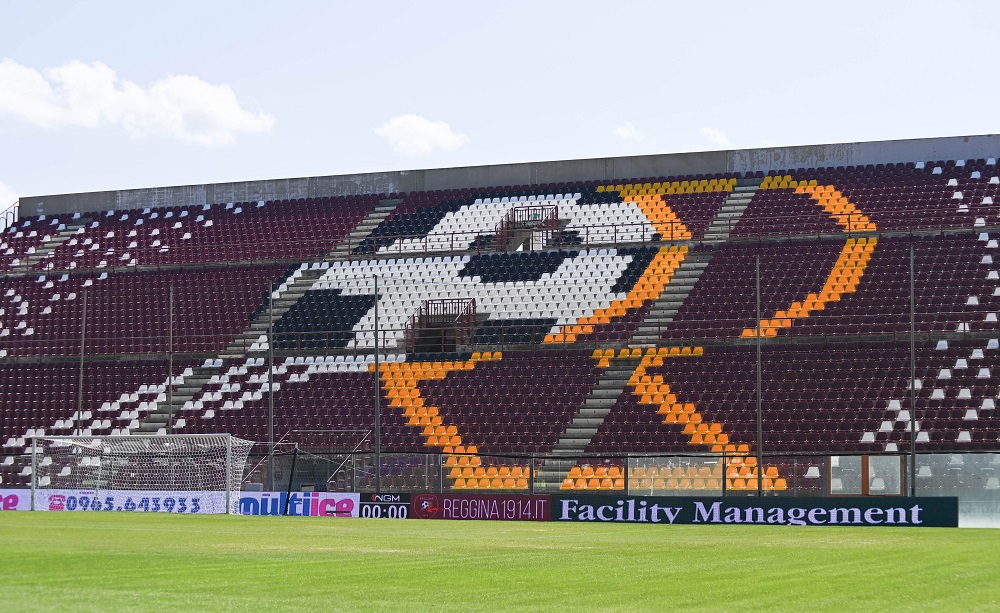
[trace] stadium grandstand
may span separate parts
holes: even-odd
[[[979,136],[442,169],[23,198],[0,236],[0,477],[4,486],[26,486],[31,479],[31,436],[227,433],[259,443],[245,485],[353,491],[628,492],[637,494],[790,495],[885,494],[958,495],[965,501],[995,503],[1000,489],[999,336],[1000,136]],[[291,446],[301,449],[295,473],[268,453]]]

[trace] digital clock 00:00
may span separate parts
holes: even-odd
[[[358,517],[367,518],[380,518],[405,519],[409,517],[410,498],[409,494],[362,494],[358,511]]]

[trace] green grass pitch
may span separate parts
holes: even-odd
[[[48,610],[267,611],[609,610],[804,611],[885,610],[971,611],[1000,609],[1000,531],[967,529],[747,527],[565,524],[306,518],[6,512],[0,515],[0,611]]]

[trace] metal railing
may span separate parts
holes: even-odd
[[[87,266],[76,263],[72,253],[80,250],[82,246],[63,244],[55,252],[57,257],[29,263],[31,253],[16,253],[0,261],[6,275],[50,271],[69,272],[86,270],[113,271],[212,264],[255,264],[331,260],[344,256],[333,253],[335,247],[342,247],[356,259],[368,257],[414,257],[431,254],[451,256],[470,253],[491,253],[495,251],[495,233],[468,231],[437,234],[379,236],[360,239],[299,238],[277,241],[254,239],[206,244],[173,244],[164,252],[162,246],[129,248],[109,254],[98,249],[101,254],[89,257]],[[822,238],[839,239],[848,236],[908,236],[947,232],[986,232],[1000,229],[994,220],[984,220],[985,225],[971,226],[958,223],[925,223],[919,227],[881,228],[875,231],[859,230],[831,231],[828,214],[818,211],[815,215],[783,216],[754,216],[754,225],[770,228],[763,232],[754,230],[732,234],[741,225],[748,227],[745,217],[735,221],[727,218],[725,231],[734,242]],[[551,249],[580,249],[678,243],[697,245],[719,243],[699,236],[688,239],[677,238],[683,222],[668,222],[668,228],[660,228],[658,240],[653,239],[654,231],[648,223],[598,224],[567,227],[577,234],[573,243],[551,242],[543,247]],[[911,215],[921,219],[936,219],[955,213],[951,208],[894,211],[895,216]],[[128,260],[121,260],[126,251],[129,255]],[[89,236],[85,233],[78,236],[82,239]]]
[[[472,456],[434,453],[382,451],[376,467],[373,451],[313,449],[300,446],[296,469],[292,472],[287,454],[275,456],[275,487],[284,490],[375,491],[377,470],[381,479],[382,491],[392,493],[448,492],[586,493],[600,495],[679,496],[779,496],[788,497],[901,496],[910,494],[911,462],[906,453],[868,453],[829,451],[806,453],[764,452],[762,466],[756,466],[756,457],[744,454],[664,453],[560,455],[534,454],[480,454]],[[993,503],[1000,511],[1000,444],[997,449],[977,451],[960,450],[916,453],[916,496],[958,496],[967,502]],[[246,474],[245,483],[261,482],[267,457],[259,450],[248,464],[258,467]]]
[[[754,344],[756,339],[740,337],[742,330],[755,328],[753,317],[738,319],[680,319],[669,324],[632,321],[597,325],[592,333],[579,335],[573,343],[541,343],[547,331],[536,331],[528,341],[518,324],[490,326],[488,336],[476,337],[479,328],[466,322],[456,322],[454,337],[442,338],[440,347],[422,343],[420,353],[451,352],[587,349],[629,345],[629,338],[640,328],[657,339],[642,344],[654,346],[741,346]],[[885,343],[932,342],[944,339],[960,341],[997,337],[996,323],[983,321],[988,310],[985,306],[982,311],[915,312],[915,332],[909,332],[909,313],[870,313],[839,316],[811,315],[808,319],[796,320],[776,336],[760,340],[765,346],[800,343],[880,342]],[[331,328],[318,330],[276,332],[273,336],[275,355],[317,354],[332,355],[371,355],[375,346],[373,329]],[[83,353],[86,358],[140,355],[165,357],[172,343],[167,329],[151,334],[128,334],[121,331],[121,313],[114,311],[119,320],[117,332],[88,323]],[[0,349],[8,350],[7,361],[80,356],[80,329],[49,335],[44,327],[27,337],[16,328],[0,338]],[[174,356],[215,354],[227,348],[245,354],[265,354],[268,346],[258,338],[228,333],[190,334],[174,330],[172,341]],[[379,326],[378,348],[385,353],[401,353],[407,351],[406,341],[408,328]],[[136,328],[149,324],[134,322]],[[92,308],[87,318],[95,317]],[[181,326],[179,316],[174,325]]]
[[[14,225],[18,219],[19,215],[19,201],[15,201],[15,202],[0,212],[0,232],[6,231],[7,228]]]
[[[414,314],[410,316],[408,323],[403,333],[404,346],[408,352],[415,352],[418,347],[430,343],[433,348],[433,337],[439,337],[443,348],[446,344],[451,347],[467,345],[471,342],[477,320],[476,298],[449,298],[425,300]],[[392,330],[388,337],[379,339],[378,347],[386,347],[386,341],[390,338],[396,339],[398,335]],[[422,332],[431,328],[438,332],[430,339],[422,338]],[[325,336],[329,339],[329,333]]]
[[[538,205],[516,206],[508,211],[502,220],[496,225],[495,232],[496,237],[495,246],[498,251],[508,251],[510,238],[519,230],[529,230],[542,233],[542,243],[546,244],[551,239],[552,233],[559,229],[558,205]]]

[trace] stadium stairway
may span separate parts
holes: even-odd
[[[273,321],[277,322],[316,282],[326,271],[311,267],[296,269],[273,293]],[[262,352],[268,350],[267,335],[270,318],[267,302],[243,332],[235,338],[218,357],[225,359],[232,359],[243,358],[249,353]]]
[[[146,414],[139,422],[138,428],[133,431],[138,434],[165,434],[171,430],[170,418],[177,415],[184,407],[186,403],[190,401],[201,391],[212,376],[218,372],[222,364],[222,359],[208,359],[203,365],[191,368],[192,374],[174,378],[175,385],[170,395],[170,401],[163,403],[158,403],[155,409]]]
[[[369,237],[374,230],[393,212],[404,199],[382,199],[373,209],[354,229],[351,233],[344,237],[336,247],[328,253],[328,258],[349,258],[354,247],[358,246],[364,239]]]
[[[536,491],[542,493],[558,492],[561,484],[568,473],[578,462],[578,456],[582,454],[627,384],[630,377],[642,359],[637,357],[622,357],[602,360],[606,365],[601,376],[566,427],[564,433],[550,451],[550,456],[544,460],[536,475]],[[621,352],[631,354],[627,348]]]
[[[245,358],[248,353],[260,353],[268,350],[267,335],[270,319],[269,308],[265,305],[244,331],[234,338],[216,358],[207,360],[202,366],[192,369],[194,373],[182,379],[174,389],[171,396],[171,402],[159,405],[139,422],[137,433],[164,433],[169,429],[170,415],[176,415],[200,392],[222,365],[224,360],[239,359]],[[273,293],[273,320],[277,321],[304,295],[322,275],[324,270],[310,268],[297,268]]]
[[[67,225],[55,235],[44,241],[34,251],[27,256],[22,264],[23,269],[31,271],[36,266],[45,260],[51,258],[54,252],[62,245],[68,241],[90,222],[90,218],[82,218],[72,223]],[[52,269],[51,263],[45,270]]]
[[[709,225],[703,236],[703,240],[722,242],[728,240],[732,231],[736,226],[760,185],[761,179],[740,179],[733,190],[728,196],[722,206]]]
[[[663,330],[672,322],[674,317],[698,281],[711,260],[713,254],[709,252],[693,253],[689,252],[660,296],[654,301],[649,313],[638,326],[630,341],[630,345],[645,346],[655,346],[659,341]]]

